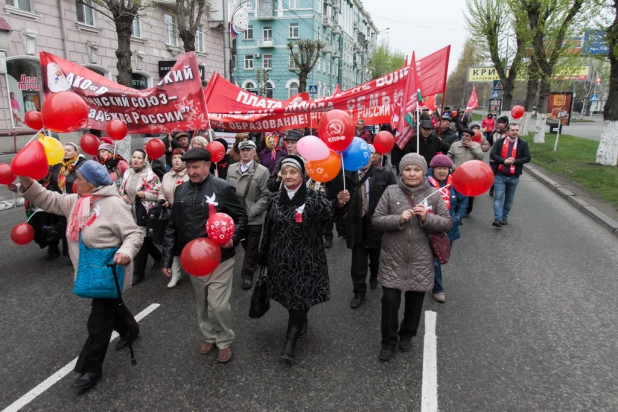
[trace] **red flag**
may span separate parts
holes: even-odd
[[[450,52],[450,45],[419,60],[417,64],[418,80],[418,88],[420,88],[423,96],[435,95],[444,92],[446,88],[447,75]]]
[[[333,94],[337,94],[341,93],[341,89],[339,84],[337,84],[333,93]]]
[[[418,84],[417,71],[413,69],[416,67],[415,56],[413,52],[410,64],[408,66],[407,80],[405,85],[404,92],[401,102],[395,109],[393,123],[396,123],[397,130],[395,142],[402,150],[415,133],[414,129],[406,122],[405,118],[406,114],[411,113],[418,107],[418,99],[417,90]]]
[[[435,95],[431,95],[426,97],[423,103],[423,105],[432,111],[438,110],[437,109],[436,101],[436,97]]]
[[[470,112],[471,110],[478,107],[478,99],[476,91],[476,87],[474,87],[468,102],[467,105],[465,112],[466,113]]]

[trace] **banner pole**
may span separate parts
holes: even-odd
[[[418,103],[417,102],[416,115],[417,113],[416,120],[417,120],[416,125],[416,130],[417,150],[417,154],[421,155],[420,154],[420,115]]]
[[[557,130],[557,134],[555,143],[554,148],[554,152],[558,151],[557,150],[558,142],[560,135],[561,129],[562,123],[561,125],[561,120],[559,119],[560,122],[558,127]]]

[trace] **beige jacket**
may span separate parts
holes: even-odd
[[[476,142],[472,142],[472,148],[464,147],[462,143],[463,142],[459,141],[452,144],[447,154],[447,156],[453,160],[453,170],[455,169],[465,162],[471,160],[483,160],[484,156],[482,149],[480,144]]]
[[[372,218],[373,229],[384,232],[381,249],[378,278],[380,283],[385,287],[406,291],[415,291],[426,292],[432,290],[434,283],[434,256],[429,244],[427,232],[448,232],[452,226],[452,220],[441,196],[437,193],[427,199],[427,203],[433,213],[428,213],[425,223],[421,223],[415,216],[405,224],[400,224],[400,217],[403,212],[411,207],[402,190],[407,192],[415,205],[436,190],[428,184],[427,179],[423,179],[420,185],[414,188],[407,187],[400,180],[398,185],[388,186],[380,199]]]
[[[114,184],[97,188],[92,194],[103,197],[91,204],[91,214],[99,213],[91,225],[82,229],[82,240],[86,246],[93,248],[104,248],[119,247],[118,253],[126,255],[133,260],[141,247],[144,239],[142,232],[135,222],[127,204],[121,198]],[[79,196],[75,194],[61,194],[47,190],[35,181],[29,189],[23,192],[23,197],[49,213],[65,216],[70,224],[73,211]],[[68,240],[69,256],[77,274],[79,258],[79,242]],[[123,291],[131,287],[132,280],[133,266],[131,262],[126,268],[123,287]]]
[[[229,166],[226,179],[230,183],[235,187],[237,195],[243,200],[248,219],[248,225],[263,225],[265,214],[267,208],[270,192],[267,186],[270,174],[267,168],[254,160],[247,172],[243,174],[240,169],[241,162],[235,163]],[[251,176],[253,176],[250,187],[247,192],[247,184]],[[244,197],[246,191],[246,197]]]
[[[159,200],[164,200],[168,202],[171,209],[174,201],[174,196],[175,188],[179,185],[190,180],[185,168],[180,172],[176,172],[173,170],[171,170],[163,176],[161,187],[161,191],[159,193]]]

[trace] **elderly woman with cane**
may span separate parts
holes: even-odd
[[[90,275],[95,266],[97,272],[104,273],[106,264],[120,265],[119,273],[125,277],[121,280],[124,290],[131,286],[132,261],[141,247],[143,239],[142,232],[136,225],[129,209],[120,197],[105,166],[93,161],[85,161],[79,169],[76,176],[77,194],[62,194],[44,189],[39,183],[27,177],[21,177],[21,190],[25,198],[52,213],[65,216],[68,221],[67,236],[70,258],[75,268],[75,279],[79,284],[80,277]],[[116,298],[92,298],[92,307],[87,326],[88,336],[74,370],[81,375],[73,382],[72,387],[83,391],[95,385],[101,378],[103,365],[111,335],[114,330],[119,332],[121,339],[116,348],[121,349],[127,346],[139,333],[139,328],[131,313],[122,305],[123,310],[118,310],[122,299],[116,294]],[[112,281],[111,271],[107,268],[109,276],[108,281]],[[101,261],[103,256],[107,256],[106,261]]]

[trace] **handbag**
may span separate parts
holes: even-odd
[[[451,252],[451,244],[447,234],[438,232],[427,232],[430,246],[435,257],[438,259],[441,264],[446,264],[449,260]],[[409,195],[402,191],[407,200],[412,208],[414,207],[414,203]]]
[[[43,231],[45,238],[46,243],[54,243],[60,241],[62,238],[62,232],[64,227],[64,223],[57,223],[47,226],[43,226]]]
[[[255,319],[260,318],[269,310],[270,306],[270,300],[267,293],[267,289],[268,285],[267,283],[266,268],[263,266],[260,271],[260,275],[254,287],[251,299],[249,313],[249,317]]]
[[[80,232],[79,243],[79,257],[76,277],[73,288],[73,293],[78,296],[84,298],[107,298],[111,299],[119,297],[119,288],[116,287],[114,274],[112,268],[108,266],[113,260],[115,255],[119,248],[117,247],[101,249],[91,248],[85,245],[82,240]],[[125,267],[120,267],[117,272],[118,283],[123,284],[125,275]]]
[[[148,213],[140,198],[136,195],[135,200],[135,208],[136,224],[143,227],[147,226],[148,222]]]
[[[165,232],[171,216],[171,210],[160,205],[157,206],[151,209],[148,214],[148,220],[146,234],[147,237],[156,244],[161,245],[164,243]]]

